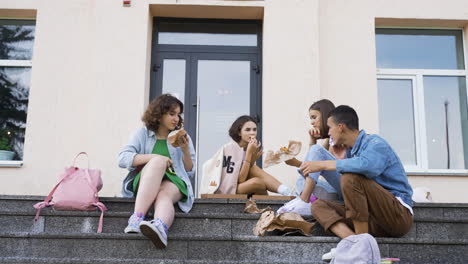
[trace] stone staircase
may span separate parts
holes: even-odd
[[[120,198],[100,198],[109,210],[105,213],[103,234],[96,233],[100,212],[55,211],[48,208],[42,210],[39,221],[34,223],[33,219],[36,212],[32,205],[44,198],[36,196],[0,196],[0,263],[148,263],[322,263],[321,256],[337,244],[339,239],[335,237],[325,236],[304,237],[300,236],[275,236],[255,237],[252,231],[260,215],[251,215],[242,213],[246,200],[226,199],[206,199],[196,200],[193,210],[188,214],[178,212],[173,226],[170,230],[168,247],[163,250],[157,250],[149,240],[138,234],[124,234],[123,229],[133,208],[133,200]],[[382,257],[399,257],[402,263],[468,263],[468,204],[419,204],[414,207],[415,215],[415,223],[410,233],[402,238],[377,238]],[[259,208],[269,206],[276,210],[284,201],[272,200],[256,201]]]

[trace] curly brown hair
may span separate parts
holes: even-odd
[[[147,128],[152,131],[157,132],[159,128],[160,124],[159,120],[161,119],[163,115],[169,112],[174,110],[178,106],[180,109],[179,118],[179,122],[175,129],[179,129],[182,127],[183,121],[181,114],[183,113],[183,104],[180,100],[173,96],[169,94],[162,94],[151,101],[142,117],[142,120]]]

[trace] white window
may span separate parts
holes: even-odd
[[[0,165],[16,164],[5,160],[10,158],[14,160],[22,160],[23,156],[23,149],[25,132],[31,73],[33,44],[35,33],[35,20],[0,19]]]
[[[376,29],[377,73],[377,80],[379,107],[379,125],[381,134],[392,146],[398,154],[408,172],[437,173],[466,173],[468,166],[468,123],[467,94],[465,60],[463,49],[463,30],[407,29]]]

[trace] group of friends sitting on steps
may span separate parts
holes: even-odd
[[[408,233],[413,223],[412,190],[400,158],[386,141],[378,135],[368,134],[359,128],[359,119],[355,110],[349,106],[343,105],[336,107],[331,101],[324,99],[313,103],[308,110],[312,127],[308,132],[310,139],[310,145],[303,162],[295,158],[287,160],[286,164],[298,168],[296,189],[287,186],[255,164],[262,155],[261,143],[257,139],[257,121],[249,116],[240,116],[232,125],[228,132],[233,141],[224,145],[212,159],[222,162],[221,181],[216,188],[216,193],[245,194],[267,194],[271,192],[297,197],[278,209],[278,213],[293,212],[314,217],[327,232],[342,238],[357,234],[367,233],[379,237],[400,237]],[[183,103],[171,94],[164,94],[151,101],[142,117],[144,126],[136,130],[129,142],[119,154],[119,166],[130,171],[123,182],[122,191],[123,197],[135,197],[134,213],[129,218],[125,233],[141,233],[146,236],[159,248],[166,248],[168,229],[173,223],[175,212],[174,203],[178,204],[180,210],[187,213],[191,210],[194,200],[194,195],[191,179],[195,173],[195,150],[190,136],[186,133],[176,138],[175,142],[169,142],[168,137],[171,132],[182,129]],[[150,207],[154,207],[154,219],[149,222],[144,219]]]

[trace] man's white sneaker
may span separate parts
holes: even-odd
[[[330,262],[335,256],[335,254],[336,248],[333,248],[329,251],[331,252],[325,253],[322,257],[322,261]]]
[[[277,213],[279,213],[294,212],[304,216],[311,216],[312,214],[311,207],[312,205],[309,201],[308,203],[303,201],[300,197],[296,197],[296,198],[290,201],[277,210]]]

